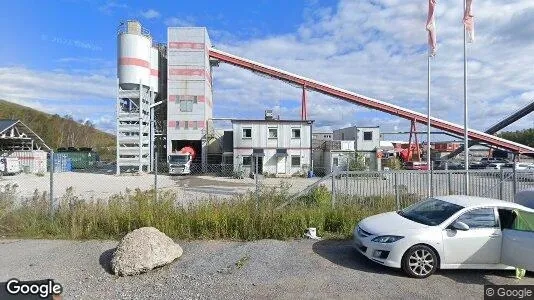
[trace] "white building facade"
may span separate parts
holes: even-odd
[[[197,154],[197,159],[201,159],[202,163],[206,162],[207,148],[206,135],[212,115],[213,100],[211,67],[208,50],[212,47],[206,28],[202,27],[168,27],[167,60],[167,123],[167,155],[179,150],[183,147],[188,146],[194,148]]]
[[[233,134],[233,155],[234,171],[246,174],[255,173],[256,164],[258,167],[258,173],[265,175],[271,175],[279,177],[305,175],[311,168],[311,138],[313,121],[289,120],[232,120]]]

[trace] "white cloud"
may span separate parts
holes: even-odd
[[[0,67],[0,79],[3,83],[0,87],[0,99],[31,107],[48,113],[62,115],[72,115],[75,120],[90,120],[101,129],[111,132],[114,128],[112,120],[115,114],[116,80],[110,76],[98,75],[99,71],[93,69],[93,74],[81,73],[74,73],[63,71],[39,71],[22,67]],[[76,59],[66,59],[65,62],[72,62]]]
[[[366,95],[424,113],[426,112],[426,32],[424,28],[427,10],[419,1],[376,0],[372,1],[340,1],[335,9],[326,7],[306,11],[305,20],[296,32],[280,35],[273,35],[245,40],[217,30],[212,38],[219,49]],[[477,2],[474,7],[477,40],[475,44],[468,45],[468,100],[470,104],[470,127],[483,130],[531,101],[532,97],[520,96],[534,93],[532,85],[534,81],[534,41],[530,34],[534,25],[534,3],[530,1],[490,0]],[[432,107],[434,116],[461,124],[463,119],[463,90],[462,9],[459,4],[450,2],[439,2],[437,10],[438,55],[432,62]],[[242,103],[243,114],[259,114],[255,111],[274,106],[280,89],[277,84],[248,72],[222,65],[214,70],[215,84],[215,103]],[[365,114],[358,110],[341,119],[337,110],[350,113],[353,105],[319,95],[313,97],[308,110],[317,121],[318,126],[338,127],[347,123],[347,118],[352,118],[356,122]],[[290,98],[297,107],[300,101],[300,93],[298,89],[286,87],[282,89],[285,98]],[[510,129],[532,125],[524,121],[513,125]],[[396,118],[382,114],[379,120]],[[287,117],[298,117],[298,108],[296,114]]]
[[[184,18],[180,17],[170,17],[165,19],[164,23],[166,26],[173,27],[188,27],[193,26],[194,22],[194,18],[193,18],[190,16]]]
[[[160,13],[157,11],[153,9],[149,9],[141,12],[141,16],[146,19],[156,19],[160,17]]]
[[[108,14],[108,15],[113,13],[115,10],[120,9],[124,9],[128,8],[128,5],[127,4],[111,0],[109,0],[104,3],[104,4],[99,6],[98,9],[103,13]]]
[[[86,99],[106,100],[115,98],[116,88],[116,82],[114,79],[100,75],[75,75],[68,73],[45,71],[37,71],[21,67],[0,67],[0,81],[3,83],[0,86],[0,97],[7,99],[48,99],[68,101],[76,101]]]

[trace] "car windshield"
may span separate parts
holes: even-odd
[[[398,212],[398,214],[405,218],[425,225],[434,226],[440,224],[464,207],[448,202],[432,198],[430,198],[423,201],[414,204]]]
[[[183,164],[187,162],[187,156],[185,155],[173,155],[169,156],[169,163],[179,164]]]

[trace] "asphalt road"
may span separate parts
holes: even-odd
[[[85,299],[251,299],[277,298],[282,299],[433,299],[451,298],[458,299],[482,299],[484,284],[534,284],[532,273],[520,281],[513,278],[514,273],[510,271],[479,271],[469,270],[441,271],[427,279],[419,280],[405,277],[401,272],[372,263],[352,249],[349,241],[315,241],[309,240],[283,241],[265,240],[253,242],[197,241],[180,243],[184,249],[184,255],[172,264],[135,277],[117,277],[109,273],[109,264],[116,241],[11,240],[0,240],[0,281],[4,282],[13,277],[23,280],[34,280],[52,278],[64,286],[64,299],[78,298]]]

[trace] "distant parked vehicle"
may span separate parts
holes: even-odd
[[[521,163],[518,162],[514,163],[508,163],[501,166],[501,169],[513,169],[515,168],[517,170],[533,170],[534,172],[534,164],[528,163]]]
[[[464,169],[464,164],[462,163],[457,162],[453,161],[445,162],[447,161],[442,161],[437,164],[435,168],[437,170],[460,170]]]
[[[500,158],[495,158],[491,157],[489,158],[485,157],[480,160],[480,164],[488,166],[487,165],[494,163],[508,163],[508,161]]]
[[[3,175],[14,175],[20,173],[21,171],[19,159],[16,157],[0,157],[0,174]]]
[[[495,162],[497,163],[492,163],[487,165],[486,168],[487,169],[496,170],[500,170],[502,166],[503,166],[507,163],[501,162]]]
[[[487,164],[478,163],[474,163],[469,165],[469,169],[486,169]]]
[[[407,170],[428,170],[428,165],[424,162],[405,162],[404,164],[404,168]]]

